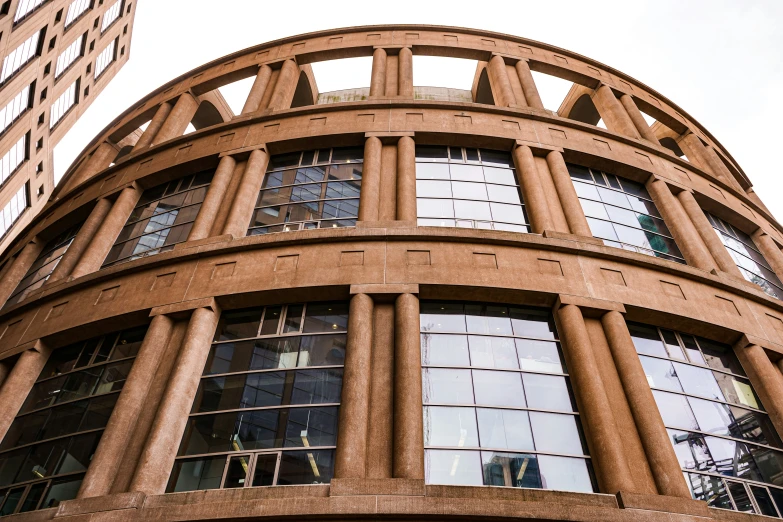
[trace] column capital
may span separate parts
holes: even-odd
[[[613,301],[573,295],[571,294],[558,294],[553,310],[556,311],[567,305],[574,305],[580,308],[585,316],[590,316],[599,317],[605,313],[611,311],[616,311],[624,314],[626,311],[625,307],[622,303]]]
[[[20,354],[29,351],[34,351],[43,354],[48,354],[52,349],[47,345],[43,339],[35,339],[16,346],[12,349],[4,352],[3,355],[7,357]]]
[[[743,333],[739,339],[739,340],[734,343],[734,348],[738,350],[742,350],[755,345],[775,353],[783,354],[783,346],[766,339],[750,334]]]
[[[261,150],[264,152],[269,153],[268,148],[266,143],[259,144],[243,147],[237,148],[222,152],[218,156],[218,158],[222,158],[228,156],[234,157],[235,161],[241,161],[246,160],[253,151],[257,150]]]
[[[411,294],[419,294],[419,284],[357,284],[350,286],[350,295],[363,294],[373,295],[382,294],[386,295]]]
[[[387,52],[387,54],[395,54],[394,51],[398,52],[404,48],[412,50],[413,44],[390,44],[388,45],[383,45],[373,46],[373,50],[377,49],[381,49]]]
[[[213,297],[207,298],[191,300],[159,306],[151,309],[149,317],[154,317],[159,315],[182,316],[186,316],[197,309],[206,308],[219,315],[222,310]]]
[[[524,140],[518,139],[514,142],[514,147],[526,146],[530,148],[535,156],[544,157],[549,153],[554,151],[562,153],[566,150],[564,148],[552,145],[540,143],[541,142],[532,142]]]

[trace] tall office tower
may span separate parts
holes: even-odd
[[[52,151],[100,92],[104,89],[128,59],[135,11],[132,0],[6,0],[0,7],[0,56],[2,60],[0,79],[0,250],[4,250],[16,236],[44,206],[54,188],[53,158]]]

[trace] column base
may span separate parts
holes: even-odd
[[[620,491],[616,494],[618,504],[621,509],[635,509],[647,511],[655,511],[711,518],[710,510],[705,502],[686,498],[658,495],[649,495],[637,494]]]
[[[330,489],[330,496],[388,495],[413,496],[425,496],[426,491],[424,480],[420,479],[405,479],[383,478],[376,479],[368,478],[345,478],[341,479],[335,478],[331,480]]]
[[[147,497],[144,493],[138,492],[130,492],[104,496],[81,499],[68,500],[60,503],[54,518],[65,517],[80,515],[88,515],[94,513],[125,510],[131,509],[136,510],[142,508]]]

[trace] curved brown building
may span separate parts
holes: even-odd
[[[707,130],[667,98],[620,72],[578,54],[521,38],[475,30],[427,26],[376,26],[334,30],[283,39],[232,54],[181,76],[133,105],[91,142],[40,214],[3,256],[0,289],[0,514],[19,520],[405,520],[734,521],[783,516],[783,283],[782,232],[733,158]],[[478,60],[472,92],[414,86],[412,62],[420,54]],[[309,65],[313,62],[372,55],[370,88],[319,94]],[[531,70],[575,82],[558,112],[544,109]],[[241,115],[233,115],[216,88],[251,76],[255,79]]]

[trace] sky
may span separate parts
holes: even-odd
[[[416,0],[313,2],[303,0],[282,2],[250,0],[136,0],[136,17],[129,61],[54,150],[54,172],[57,180],[92,138],[129,106],[166,82],[209,61],[253,45],[306,32],[359,25],[404,23],[458,26],[501,32],[547,43],[587,56],[632,76],[678,104],[717,138],[746,172],[758,194],[777,218],[783,218],[783,176],[778,173],[779,163],[775,161],[783,115],[783,105],[778,101],[783,83],[783,32],[777,29],[783,22],[783,0],[531,0],[465,2]],[[476,62],[414,57],[414,85],[470,88]],[[370,85],[370,58],[313,65],[320,92]],[[546,109],[557,109],[570,84],[535,73]],[[253,80],[248,80],[220,89],[237,113]]]

